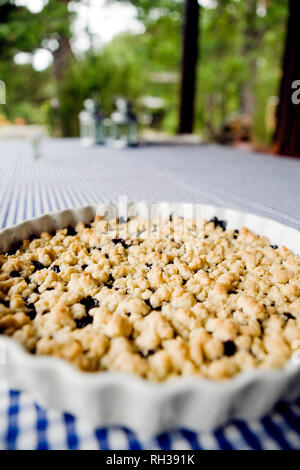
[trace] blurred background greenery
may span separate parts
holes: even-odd
[[[0,0],[0,77],[7,85],[7,105],[1,107],[1,121],[44,125],[52,136],[78,136],[78,115],[86,98],[92,97],[100,100],[103,111],[108,115],[112,112],[114,98],[121,95],[129,98],[148,126],[159,132],[176,133],[178,125],[183,0],[71,0]],[[229,125],[239,126],[239,116],[244,116],[251,124],[251,139],[258,146],[269,146],[274,128],[274,108],[279,90],[288,8],[288,0],[201,0],[199,50],[195,120],[195,132],[210,141],[226,141],[226,131]]]

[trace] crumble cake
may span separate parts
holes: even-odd
[[[56,356],[69,361],[83,371],[119,371],[136,374],[152,381],[162,381],[181,376],[194,375],[217,380],[227,379],[241,372],[255,368],[282,368],[293,353],[293,342],[300,339],[300,258],[285,247],[271,246],[266,238],[255,234],[244,227],[239,230],[226,230],[226,223],[215,218],[210,221],[186,219],[176,216],[152,222],[136,217],[127,220],[107,219],[97,215],[90,224],[78,223],[75,228],[69,227],[26,240],[12,252],[0,255],[0,333],[11,336],[23,344],[28,351],[35,354]]]

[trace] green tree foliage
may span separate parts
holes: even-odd
[[[78,114],[82,108],[84,100],[90,96],[100,101],[103,109],[108,116],[112,111],[114,99],[118,96],[125,96],[131,99],[137,105],[137,99],[144,92],[147,79],[147,59],[145,53],[146,46],[130,34],[124,34],[117,37],[106,47],[96,54],[92,54],[80,61],[73,60],[59,94],[60,102],[60,111],[63,117],[62,119],[65,127],[63,132],[67,135],[73,135],[78,133]]]
[[[64,73],[68,68],[72,55],[69,41],[71,37],[71,27],[73,15],[68,9],[69,0],[49,0],[41,12],[33,14],[28,8],[16,6],[14,0],[0,0],[0,77],[7,83],[7,106],[5,110],[8,118],[13,119],[18,116],[24,117],[29,123],[36,122],[43,124],[47,124],[49,106],[47,102],[51,97],[59,95],[61,87],[64,82]],[[13,59],[18,52],[33,53],[39,48],[50,49],[54,59],[52,69],[45,72],[37,72],[29,65],[16,65]],[[62,122],[57,121],[61,127]]]
[[[145,32],[138,35],[127,33],[115,37],[112,42],[98,51],[90,51],[82,59],[75,58],[70,50],[71,25],[74,18],[68,7],[69,0],[50,0],[40,13],[34,14],[25,8],[16,8],[13,1],[0,0],[0,78],[8,83],[8,105],[5,109],[11,119],[22,114],[31,122],[41,122],[60,129],[63,135],[76,135],[78,131],[78,114],[85,98],[93,96],[100,98],[104,110],[108,115],[112,110],[113,99],[119,95],[128,96],[138,108],[140,96],[148,95],[163,98],[165,102],[165,110],[161,124],[163,130],[176,131],[178,115],[179,76],[181,56],[181,39],[183,0],[130,0],[136,6],[139,20],[144,24]],[[236,113],[247,112],[253,104],[255,137],[262,142],[268,142],[269,136],[265,126],[265,109],[270,96],[277,95],[288,6],[288,0],[214,0],[212,8],[201,8],[200,57],[198,75],[196,109],[196,129],[206,137],[214,139],[230,116]],[[57,41],[58,47],[53,53],[54,65],[44,72],[35,72],[30,65],[20,66],[13,63],[13,56],[20,51],[31,52],[40,47],[49,48],[53,39]],[[53,111],[49,103],[52,97],[58,98],[60,103],[58,110]],[[159,79],[167,73],[176,80]]]
[[[269,137],[265,127],[265,110],[268,99],[273,95],[277,95],[281,68],[281,60],[288,7],[288,1],[274,0],[267,2],[252,0],[246,2],[231,0],[219,0],[217,9],[203,10],[202,23],[201,59],[199,65],[198,124],[209,135],[213,136],[219,132],[222,125],[231,114],[241,112],[247,112],[243,105],[243,92],[247,86],[253,94],[254,104],[254,128],[256,137],[266,143]],[[252,12],[248,9],[252,3]]]

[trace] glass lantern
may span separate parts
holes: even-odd
[[[116,111],[112,113],[111,118],[111,132],[112,144],[117,147],[130,147],[139,145],[139,140],[138,123],[136,115],[133,112],[131,104],[128,100],[122,98],[116,99]]]
[[[102,145],[105,143],[106,135],[104,121],[104,117],[100,110],[100,107],[97,102],[91,99],[84,100],[84,110],[80,112],[79,116],[80,132],[80,140],[83,146],[87,146]]]
[[[32,155],[33,160],[37,160],[41,158],[42,154],[41,153],[41,148],[40,150],[42,139],[43,137],[42,132],[37,130],[29,136],[29,140],[31,145],[31,149]]]

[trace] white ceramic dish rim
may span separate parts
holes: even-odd
[[[72,385],[80,384],[82,386],[93,389],[114,385],[137,389],[148,394],[158,394],[162,397],[170,396],[179,392],[198,389],[202,391],[213,392],[221,397],[224,392],[235,392],[252,383],[263,380],[278,381],[284,382],[300,373],[300,364],[296,365],[289,361],[284,368],[277,370],[264,370],[256,369],[241,373],[232,379],[224,382],[213,381],[205,378],[186,377],[175,379],[169,382],[153,383],[139,377],[119,372],[82,372],[66,361],[58,358],[32,355],[19,343],[14,339],[1,335],[1,341],[8,349],[11,356],[21,364],[37,372],[43,369],[57,373]],[[23,228],[27,229],[34,227],[33,232],[37,234],[37,228],[41,223],[60,218],[66,215],[75,221],[84,220],[83,214],[88,211],[93,215],[100,206],[86,206],[75,209],[69,209],[52,213],[26,221],[0,231],[0,251],[2,238],[11,237],[14,241],[19,239],[17,235]],[[300,240],[300,232],[271,219],[266,218],[229,209],[198,204],[204,209],[217,216],[225,218],[227,214],[241,215],[245,218],[253,218],[268,223],[275,224],[279,231],[289,231],[293,236]],[[168,203],[172,209],[180,203]],[[270,241],[279,243],[278,237]],[[104,207],[108,204],[101,204]]]

